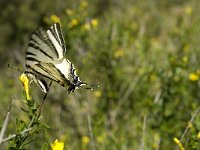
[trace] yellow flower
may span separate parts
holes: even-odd
[[[180,150],[185,150],[185,149],[180,141],[180,140],[175,137],[174,140],[175,143],[179,146]]]
[[[73,13],[74,12],[70,9],[66,9],[65,11],[67,15],[71,16]]]
[[[185,12],[187,15],[191,15],[192,13],[192,8],[189,6],[185,8]]]
[[[197,138],[200,139],[200,132],[198,132]]]
[[[64,148],[64,142],[61,142],[56,139],[52,145],[51,143],[51,146],[52,150],[63,150]]]
[[[199,78],[198,74],[194,73],[190,73],[189,76],[189,80],[194,81],[195,81],[199,80]]]
[[[82,139],[82,143],[87,144],[90,142],[90,138],[87,136],[83,136]]]
[[[103,96],[102,95],[101,91],[95,91],[94,93],[95,97],[99,98],[99,97]]]
[[[180,142],[180,140],[176,138],[174,138],[174,142],[177,144],[181,143]]]
[[[50,19],[54,22],[56,23],[60,23],[61,22],[59,17],[56,15],[51,15]]]
[[[28,78],[24,72],[19,78],[22,83],[23,84],[26,96],[26,99],[28,100],[32,99],[31,98],[29,94],[29,82]]]
[[[78,19],[72,19],[70,23],[69,24],[70,27],[73,27],[77,25],[78,23]]]
[[[90,23],[86,23],[83,25],[83,29],[88,31],[92,28],[91,27]]]
[[[84,8],[88,7],[88,2],[86,1],[82,1],[80,5],[82,5],[80,6]]]
[[[124,50],[120,49],[116,50],[114,53],[114,57],[117,58],[124,56]]]
[[[97,27],[98,25],[98,20],[97,19],[93,19],[91,20],[91,24],[93,27]]]

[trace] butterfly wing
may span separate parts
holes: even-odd
[[[31,37],[29,42],[28,47],[26,54],[26,64],[28,64],[32,62],[33,61],[45,62],[47,63],[51,62],[64,58],[65,52],[66,54],[66,49],[62,33],[61,32],[60,26],[57,22],[56,24],[52,25],[49,30],[46,31],[44,28],[40,28],[33,33]]]

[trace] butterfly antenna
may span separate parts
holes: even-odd
[[[22,72],[19,68],[15,68],[11,66],[10,65],[9,63],[8,66],[8,67],[12,69],[13,70],[18,71],[16,72],[22,73]]]
[[[85,86],[86,86],[88,87],[83,87],[81,88],[92,90],[94,90],[94,87],[97,87],[98,89],[99,85],[90,84],[83,82],[81,83]]]

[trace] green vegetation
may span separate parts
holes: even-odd
[[[44,95],[37,86],[31,83],[30,90],[32,101],[24,101],[23,88],[19,80],[20,73],[7,67],[8,64],[23,71],[25,53],[30,34],[39,26],[49,26],[55,22],[60,22],[63,32],[67,49],[66,57],[73,63],[81,80],[100,85],[93,91],[81,89],[68,95],[67,90],[55,83],[51,87],[41,111],[40,117],[34,120],[38,126],[34,133],[34,140],[23,148],[32,150],[39,149],[48,149],[55,139],[64,142],[65,150],[84,150],[88,149],[95,150],[129,150],[133,149],[148,150],[192,149],[196,150],[200,148],[200,115],[199,111],[200,101],[200,17],[199,0],[173,0],[159,1],[153,0],[145,1],[135,0],[115,1],[109,0],[65,1],[13,0],[13,1],[0,1],[0,19],[1,23],[0,32],[0,56],[1,64],[0,93],[1,99],[0,112],[2,116],[0,120],[0,127],[2,125],[13,97],[16,97],[12,108],[10,120],[5,135],[7,137],[23,130],[35,114],[31,111],[38,109]],[[6,142],[1,145],[4,149],[15,144]],[[33,116],[29,119],[31,112]]]

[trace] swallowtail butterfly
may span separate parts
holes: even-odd
[[[29,78],[30,78],[40,87],[43,92],[47,93],[48,91],[47,78],[54,81],[58,83],[62,86],[64,87],[68,87],[68,93],[72,92],[83,85],[89,85],[86,83],[82,82],[76,74],[76,73],[75,69],[73,65],[69,60],[64,57],[66,52],[66,49],[64,40],[59,23],[54,23],[49,29],[45,30],[44,28],[40,28],[35,31],[31,36],[28,46],[26,54],[25,64],[26,66],[26,70],[25,72]]]

